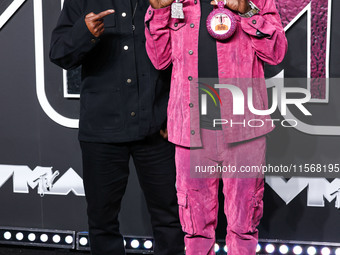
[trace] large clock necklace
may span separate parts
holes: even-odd
[[[214,38],[218,40],[224,40],[232,36],[234,33],[236,29],[236,24],[237,24],[233,14],[229,9],[225,8],[226,0],[222,1],[219,1],[215,0],[217,6],[209,15],[206,22],[207,29],[210,35]]]

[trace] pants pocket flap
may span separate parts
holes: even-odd
[[[177,193],[178,203],[179,205],[184,207],[187,208],[187,194],[180,192]]]

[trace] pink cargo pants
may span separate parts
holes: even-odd
[[[264,136],[237,143],[225,144],[222,138],[222,131],[215,131],[203,129],[201,135],[204,148],[194,149],[178,146],[176,148],[176,156],[177,178],[176,183],[180,218],[183,230],[185,234],[186,255],[210,255],[215,254],[214,250],[215,238],[215,230],[217,225],[218,203],[218,190],[219,178],[196,178],[195,166],[223,164],[222,165],[233,165],[239,171],[246,166],[260,166],[265,163],[266,141],[266,137]],[[264,180],[262,174],[249,174],[249,175],[234,173],[231,175],[223,175],[224,211],[228,221],[226,243],[228,250],[228,255],[254,255],[258,239],[258,232],[257,227],[263,214],[263,204]],[[205,173],[200,176],[210,177],[210,173]]]

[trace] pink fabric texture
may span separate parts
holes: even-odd
[[[227,144],[223,143],[221,139],[221,131],[203,130],[202,131],[202,137],[205,147],[200,149],[191,149],[184,147],[176,146],[176,155],[177,177],[176,182],[178,198],[180,219],[185,236],[186,255],[210,255],[215,254],[214,250],[215,238],[215,231],[217,224],[218,202],[218,193],[219,178],[193,178],[190,169],[197,165],[212,165],[218,163],[225,165],[234,165],[238,170],[243,166],[259,166],[264,163],[265,159],[266,143],[266,137],[264,136],[247,141],[237,143]],[[258,237],[258,232],[257,228],[263,213],[263,206],[264,178],[223,178],[223,191],[225,198],[224,207],[224,211],[228,221],[226,241],[229,255],[254,255],[256,248]],[[249,154],[249,158],[244,156]]]
[[[183,4],[184,20],[170,18],[170,7],[159,9],[148,8],[145,19],[146,48],[150,59],[157,69],[164,69],[173,64],[168,114],[168,140],[176,144],[177,191],[181,224],[185,233],[186,255],[214,255],[215,231],[217,223],[219,178],[193,178],[192,169],[195,165],[230,164],[239,168],[243,166],[259,166],[265,164],[265,135],[273,129],[271,121],[259,128],[250,126],[223,126],[221,131],[200,130],[199,101],[196,80],[198,76],[198,45],[200,18],[200,0],[180,0]],[[287,41],[274,0],[252,0],[261,12],[250,18],[241,18],[237,13],[233,13],[237,23],[236,32],[232,37],[224,41],[216,41],[219,79],[236,86],[246,95],[248,88],[253,88],[253,105],[258,110],[268,109],[267,91],[264,79],[264,62],[275,65],[282,61],[287,50]],[[241,178],[237,175],[223,178],[223,192],[225,196],[225,212],[228,222],[226,241],[229,255],[254,255],[258,238],[257,227],[262,216],[264,183],[263,178]],[[233,99],[227,89],[220,89],[219,93],[224,106],[220,106],[222,119],[232,119],[236,121],[255,119],[270,119],[270,116],[257,116],[250,112],[245,102],[245,114],[234,116],[233,111]]]
[[[198,92],[192,96],[191,80],[198,78],[198,43],[200,19],[200,5],[198,0],[183,0],[184,20],[170,18],[170,7],[155,9],[149,7],[145,18],[146,28],[145,32],[146,38],[146,48],[150,59],[157,69],[164,69],[173,63],[173,69],[170,96],[168,108],[168,125],[169,141],[181,146],[192,147],[202,147],[200,132],[198,103]],[[266,62],[273,65],[280,63],[283,59],[287,49],[287,42],[277,9],[273,0],[253,0],[262,12],[250,18],[241,18],[237,13],[233,13],[238,23],[235,34],[226,41],[217,41],[218,69],[219,78],[264,78],[263,63]],[[225,138],[225,143],[236,142],[246,140],[266,134],[274,128],[267,121],[265,126],[261,128],[244,127],[224,128]],[[259,95],[255,100],[254,105],[260,105],[259,111],[268,107],[265,83],[263,81],[260,86],[252,85],[254,94]],[[222,90],[220,94],[224,107],[221,108],[221,119],[228,119],[233,117],[227,109],[232,108],[232,100],[228,100],[228,90]],[[253,119],[254,115],[246,111],[243,119]],[[266,35],[265,37],[258,37],[257,30]],[[241,90],[246,90],[247,82]],[[255,116],[262,119],[266,116]],[[194,107],[189,107],[191,102]]]

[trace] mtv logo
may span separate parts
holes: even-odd
[[[50,35],[50,31],[44,34],[43,23],[43,0],[33,0],[34,37],[35,41],[35,55],[36,59],[35,63],[36,69],[36,82],[37,94],[38,100],[42,108],[47,115],[55,122],[63,126],[71,128],[78,128],[78,119],[71,118],[64,116],[57,111],[51,104],[46,94],[45,85],[45,70],[44,55],[47,54],[44,50],[44,43]],[[17,15],[19,9],[27,0],[0,0],[0,31],[12,17],[12,16]],[[63,72],[63,84],[65,93],[63,98],[75,97],[79,97],[79,95],[67,94],[67,73],[65,69]],[[64,0],[60,0],[60,9],[62,8]]]
[[[322,78],[322,82],[312,82],[308,84],[308,88],[311,92],[312,98],[311,102],[318,103],[327,103],[329,96],[329,85],[326,79],[329,78],[329,67],[330,45],[331,26],[332,4],[332,0],[302,0],[298,1],[294,0],[276,0],[277,7],[286,31],[293,26],[302,15],[307,14],[307,78],[311,78],[317,81],[319,77]]]
[[[329,93],[329,85],[327,81],[329,77],[329,66],[330,44],[332,5],[332,0],[275,0],[283,22],[286,31],[290,29],[303,15],[307,14],[307,78],[314,79],[322,78],[321,82],[316,83],[310,82],[307,85],[307,89],[311,92],[312,96],[311,102],[324,103],[328,103]],[[46,115],[55,122],[63,126],[70,128],[78,128],[78,120],[76,116],[65,116],[52,105],[47,98],[45,86],[50,86],[50,79],[44,79],[47,75],[45,71],[47,65],[45,58],[48,51],[44,42],[50,35],[51,31],[48,30],[44,31],[43,26],[44,20],[43,13],[47,11],[43,7],[42,0],[32,0],[33,5],[35,51],[36,83],[38,101]],[[0,0],[0,30],[6,23],[17,11],[26,0]],[[79,97],[77,89],[72,91],[67,87],[70,83],[74,84],[73,88],[79,87],[79,71],[68,73],[64,70],[61,74],[64,91],[63,99],[73,97]],[[44,6],[56,2],[60,8],[55,9],[58,13],[63,5],[64,0],[59,0],[55,1],[44,1]],[[334,133],[322,130],[317,134],[325,134],[329,135]],[[337,135],[339,130],[336,130]],[[49,17],[50,15],[44,15]]]

